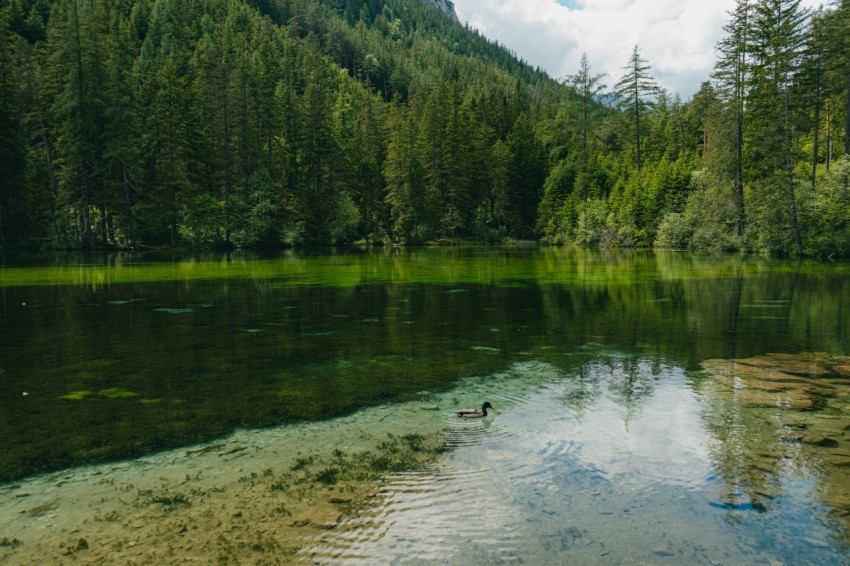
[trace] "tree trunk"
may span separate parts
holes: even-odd
[[[783,115],[785,139],[785,166],[786,188],[788,195],[792,224],[792,228],[794,233],[796,250],[798,259],[803,256],[803,246],[797,211],[797,207],[794,189],[792,142],[790,120],[789,97],[787,81],[785,81],[784,93],[783,97],[784,107]]]
[[[744,107],[743,94],[739,92],[736,113],[736,145],[735,168],[735,176],[734,199],[737,210],[736,232],[739,237],[743,237],[746,227],[745,222],[746,218],[743,180],[744,122],[745,112]]]
[[[826,153],[825,158],[826,172],[829,173],[831,165],[832,149],[831,115],[830,101],[827,99],[826,106],[826,137],[825,141],[826,145]]]
[[[109,222],[109,214],[105,202],[105,198],[103,194],[104,191],[100,191],[101,202],[99,206],[101,212],[100,216],[101,246],[106,249],[109,245],[109,230],[108,226]]]
[[[89,250],[94,250],[94,242],[92,230],[90,210],[91,202],[90,196],[89,181],[92,176],[88,174],[89,164],[87,163],[86,132],[88,116],[86,110],[83,64],[81,30],[79,9],[80,11],[79,1],[73,3],[74,14],[76,53],[77,91],[79,110],[79,136],[80,152],[78,165],[79,169],[79,180],[81,184],[79,188],[82,192],[82,208],[80,218],[81,224],[81,247],[87,245]]]
[[[848,85],[846,98],[845,119],[844,149],[845,155],[850,155],[850,73],[848,73]]]
[[[32,58],[32,52],[27,55],[27,76],[29,83],[29,90],[32,103],[37,120],[39,137],[41,138],[48,178],[51,190],[51,196],[55,199],[58,192],[58,186],[56,174],[53,163],[49,138],[43,109],[38,94]]]
[[[226,72],[222,69],[221,111],[222,109],[223,131],[223,144],[225,165],[224,208],[225,219],[224,217],[225,243],[228,248],[230,247],[231,233],[231,229],[229,215],[229,202],[231,194],[232,176],[232,159],[230,147],[230,121],[227,89],[228,85]]]
[[[178,229],[177,225],[178,221],[178,211],[177,196],[178,190],[176,187],[172,187],[171,194],[171,202],[170,227],[171,245],[176,247],[178,240]]]
[[[637,167],[639,173],[642,167],[641,140],[640,117],[640,98],[637,86],[635,89],[635,102],[636,124],[637,159]]]
[[[582,173],[584,177],[582,181],[582,194],[584,202],[588,202],[589,198],[587,175],[588,165],[589,159],[588,154],[589,114],[588,110],[589,102],[586,95],[583,100],[583,113],[582,132],[583,144],[582,167]]]
[[[83,223],[81,227],[83,239],[81,244],[91,250],[95,249],[91,218],[91,213],[90,209],[91,205],[88,184],[83,177],[83,183],[84,187],[83,191],[82,204],[81,219]]]
[[[818,67],[815,89],[814,126],[813,137],[813,156],[812,161],[811,184],[812,191],[815,191],[817,186],[817,168],[819,160],[820,117],[822,100],[821,85],[821,71]],[[820,66],[820,62],[817,64]]]
[[[134,252],[138,252],[138,242],[137,225],[135,215],[133,208],[132,187],[131,177],[129,173],[127,165],[122,161],[123,191],[128,213],[129,233],[132,248]]]

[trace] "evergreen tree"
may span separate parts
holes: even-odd
[[[144,14],[137,4],[134,14],[144,29],[136,31],[144,39],[134,64],[132,77],[135,99],[139,114],[139,132],[136,143],[140,152],[140,183],[144,190],[136,190],[135,210],[138,218],[140,239],[148,243],[177,245],[185,204],[191,190],[192,152],[191,147],[196,139],[191,120],[192,93],[190,87],[190,54],[186,44],[177,40],[185,31],[180,22],[180,15],[170,2],[157,2],[150,13]]]
[[[821,145],[821,125],[824,106],[827,97],[826,68],[827,53],[829,49],[823,10],[821,9],[812,15],[810,26],[810,31],[802,63],[801,78],[795,86],[803,91],[799,94],[804,101],[806,111],[811,107],[811,127],[812,147],[811,170],[811,188],[814,192],[817,187],[817,172],[820,161]]]
[[[507,143],[497,140],[492,147],[490,159],[491,163],[490,197],[488,210],[486,212],[487,219],[495,225],[498,234],[506,234],[511,221],[510,168],[513,161],[513,156]]]
[[[595,128],[600,112],[599,98],[607,86],[602,81],[605,74],[593,74],[586,54],[583,53],[579,70],[576,74],[569,77],[569,82],[576,94],[576,104],[574,128],[578,130],[578,134],[580,141],[580,166],[577,176],[578,190],[583,200],[587,201],[589,197],[589,174],[588,169],[591,157],[590,152],[591,134]]]
[[[518,117],[514,126],[506,141],[512,160],[509,169],[509,180],[506,207],[502,215],[507,220],[508,234],[517,238],[529,238],[533,236],[535,223],[544,181],[546,177],[545,162],[542,147],[537,138],[531,118],[523,113]]]
[[[425,176],[419,156],[418,145],[418,129],[414,110],[397,99],[390,108],[388,120],[388,142],[387,155],[383,165],[383,173],[387,187],[386,200],[390,208],[394,240],[404,243],[415,244],[421,241],[421,227],[425,213]]]
[[[800,0],[761,0],[754,6],[753,37],[753,85],[748,97],[748,102],[753,114],[759,117],[752,122],[753,137],[752,142],[756,155],[754,162],[757,181],[761,181],[766,191],[779,190],[785,193],[785,203],[790,219],[795,251],[798,256],[803,254],[802,234],[798,216],[794,174],[794,134],[792,88],[798,73],[802,49],[806,40],[805,27],[808,14],[800,8]],[[774,218],[772,195],[766,195],[767,218]],[[769,228],[763,224],[765,231]]]
[[[60,245],[82,247],[93,249],[95,245],[94,225],[97,205],[104,206],[104,202],[95,203],[101,197],[99,181],[102,173],[100,160],[101,122],[97,118],[103,106],[99,84],[102,79],[101,60],[97,51],[99,38],[93,33],[93,6],[89,0],[60,0],[55,5],[47,32],[47,51],[49,59],[44,66],[51,109],[51,124],[55,131],[61,213],[57,221],[60,226],[57,232],[61,238]]]
[[[359,210],[363,222],[362,234],[368,242],[382,242],[389,236],[387,211],[384,204],[385,182],[381,167],[386,159],[386,143],[384,139],[384,109],[380,98],[364,90],[355,88],[349,93],[352,98],[352,116],[347,118],[349,133],[344,137],[349,142],[343,150],[345,154],[350,156],[350,192]]]
[[[175,245],[246,247],[388,241],[411,244],[442,238],[472,237],[487,241],[542,236],[549,241],[608,246],[648,245],[655,239],[685,246],[752,249],[782,254],[834,255],[847,234],[816,219],[819,210],[839,220],[841,138],[850,153],[850,2],[834,2],[807,26],[805,14],[793,0],[738,0],[718,49],[716,86],[706,83],[690,102],[659,90],[637,45],[618,87],[620,107],[604,105],[602,77],[593,73],[586,58],[562,85],[420,0],[203,0],[0,0],[0,176],[0,240],[9,246],[30,241],[75,248]]]
[[[11,11],[7,8],[0,8],[0,179],[5,187],[0,196],[0,247],[5,245],[8,237],[14,238],[16,230],[11,224],[11,219],[22,212],[18,207],[22,204],[24,159],[21,112],[18,104],[17,73],[16,63],[14,58],[16,41],[11,29]]]
[[[617,94],[620,98],[620,107],[632,116],[634,134],[637,171],[641,170],[643,161],[642,150],[642,131],[644,127],[643,119],[648,107],[652,105],[651,98],[660,91],[657,83],[650,73],[651,67],[647,60],[643,59],[640,54],[639,46],[636,44],[628,64],[624,68],[626,73],[615,86]]]
[[[844,124],[843,143],[844,155],[850,155],[850,32],[850,0],[839,0],[834,9],[825,16],[825,31],[829,48],[827,53],[828,59],[827,69],[831,92],[836,98],[835,108],[842,108],[844,113]]]
[[[738,215],[736,226],[738,237],[743,235],[746,223],[746,209],[744,193],[744,146],[746,101],[748,92],[749,68],[751,52],[751,19],[752,9],[751,0],[736,0],[736,9],[730,13],[730,21],[724,28],[728,36],[718,44],[717,50],[720,58],[716,64],[714,76],[719,82],[721,94],[727,102],[734,118],[734,132],[732,158],[732,172],[734,183],[733,193]]]

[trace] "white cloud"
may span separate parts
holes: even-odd
[[[610,87],[617,82],[635,44],[639,45],[643,56],[652,66],[654,75],[664,87],[685,97],[691,96],[703,81],[708,79],[715,61],[715,44],[724,36],[723,27],[728,20],[728,11],[734,8],[735,0],[561,0],[560,4],[555,0],[453,0],[459,17],[486,36],[506,46],[532,65],[541,67],[557,79],[576,72],[582,53],[587,53],[594,71],[607,73],[606,82]],[[816,7],[826,0],[803,0],[803,6]],[[563,4],[576,6],[572,10]]]

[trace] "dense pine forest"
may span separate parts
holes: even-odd
[[[586,57],[573,75],[555,80],[423,0],[0,0],[0,246],[66,249],[134,249],[169,246],[255,248],[360,243],[414,245],[434,242],[535,240],[568,245],[736,251],[798,257],[850,257],[850,1],[842,0],[814,13],[800,9],[799,0],[738,0],[717,50],[716,69],[689,102],[662,90],[637,45],[619,77],[598,76]]]

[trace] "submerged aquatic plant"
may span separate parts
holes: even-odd
[[[176,308],[162,307],[153,309],[155,312],[159,312],[171,314],[182,314],[194,312],[194,308]]]
[[[73,391],[65,395],[59,397],[60,399],[76,401],[85,399],[91,397],[95,395],[93,391],[83,390],[78,391]]]
[[[315,456],[308,456],[306,457],[297,457],[294,464],[289,469],[293,471],[298,471],[303,470],[307,468],[315,462]]]
[[[94,391],[84,390],[73,391],[65,395],[59,397],[59,399],[77,401],[88,399],[111,399],[134,398],[139,397],[139,393],[120,388],[108,388],[95,393]],[[160,401],[155,399],[142,399],[141,403],[155,403]]]
[[[442,439],[418,434],[409,434],[398,437],[388,433],[387,439],[376,444],[376,451],[362,451],[349,455],[339,449],[335,449],[329,458],[320,458],[315,455],[298,457],[290,468],[291,472],[304,472],[295,482],[300,484],[312,482],[324,485],[333,485],[345,480],[368,481],[380,479],[383,475],[411,470],[420,467],[445,451],[446,446]],[[284,491],[290,487],[290,483],[281,479],[270,486],[273,490]]]
[[[100,396],[110,399],[128,398],[137,397],[140,395],[135,392],[119,388],[111,388],[99,391]]]
[[[340,469],[333,467],[326,467],[319,471],[315,476],[315,481],[322,484],[329,485],[335,484],[337,483],[341,473]]]
[[[150,491],[140,491],[139,495],[151,495],[144,503],[147,505],[152,504],[159,504],[167,507],[190,506],[191,502],[187,496],[181,493],[175,493],[163,492],[158,494],[154,494]]]

